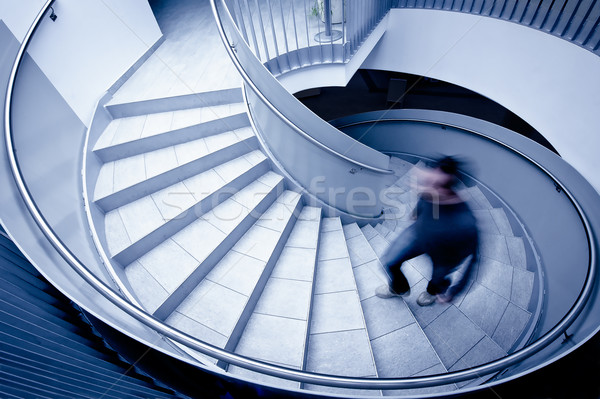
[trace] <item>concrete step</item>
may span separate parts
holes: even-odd
[[[176,96],[130,102],[120,102],[117,95],[107,103],[106,108],[113,118],[121,118],[156,113],[188,109],[193,108],[213,106],[225,104],[238,103],[243,100],[242,93],[240,88],[233,88],[229,89],[219,90]]]
[[[311,313],[306,370],[321,373],[350,376],[377,377],[377,372],[362,309],[344,233],[339,218],[323,218],[321,227],[313,303]],[[380,396],[382,392],[337,389],[306,384],[304,388],[312,390],[342,394],[363,394]]]
[[[106,214],[105,221],[106,237],[114,238],[107,244],[114,260],[124,266],[129,264],[182,229],[270,170],[268,160],[261,151],[256,151],[230,161],[119,208]],[[125,230],[125,234],[116,233]]]
[[[236,347],[246,327],[252,332],[254,324],[247,325],[261,296],[273,269],[281,253],[301,208],[301,195],[287,190],[274,202],[206,276],[189,294],[166,320],[167,323],[181,329],[214,345],[233,351]],[[225,363],[219,366],[226,367]]]
[[[518,346],[522,339],[522,335],[530,323],[531,313],[527,308],[534,285],[534,273],[482,255],[491,255],[506,262],[510,259],[506,242],[506,237],[498,235],[484,235],[481,244],[482,254],[478,269],[464,291],[449,304],[434,304],[425,308],[415,303],[419,295],[424,291],[431,276],[432,266],[429,258],[423,255],[405,262],[401,268],[411,286],[411,294],[403,299],[441,360],[444,368],[451,371],[474,366],[502,357]],[[372,276],[372,283],[361,283],[365,275],[374,275],[366,272],[368,266],[378,263],[367,256],[362,260],[357,256],[353,257],[355,263],[368,262],[356,268],[358,285],[373,290],[377,282]],[[378,229],[363,226],[363,230],[371,238],[369,242],[377,243]],[[450,276],[454,279],[460,277],[464,270],[460,269]],[[360,236],[351,237],[353,245],[360,245]],[[363,250],[352,250],[353,246],[349,245],[351,253],[368,253]],[[520,250],[515,249],[515,259],[519,259]],[[519,241],[515,240],[512,246],[519,249]],[[369,320],[370,314],[365,309],[365,320]],[[475,381],[458,384],[459,388]],[[443,389],[456,389],[452,385]],[[381,312],[381,304],[376,308]],[[372,346],[376,355],[376,345]],[[371,257],[377,254],[374,250]]]
[[[304,368],[305,362],[310,310],[313,288],[321,212],[321,208],[304,207],[300,214],[277,262],[236,349],[236,353],[280,365],[300,370]],[[300,388],[300,383],[258,374],[235,366],[229,366],[228,371],[234,374],[283,387]]]
[[[359,294],[361,300],[367,299],[375,295],[375,289],[379,286],[388,283],[389,279],[377,255],[356,223],[343,226],[350,259],[352,265]]]
[[[384,238],[389,242],[389,241],[393,234],[393,231],[381,223],[374,225],[375,230]]]
[[[402,298],[381,299],[375,295],[375,290],[379,285],[388,284],[389,279],[376,254],[369,244],[367,239],[357,227],[344,226],[344,231],[355,232],[346,236],[346,240],[354,273],[358,288],[365,319],[377,368],[379,378],[405,377],[428,374],[432,371],[443,373],[447,371],[426,336]],[[437,393],[455,389],[454,384],[436,389],[419,389],[411,390],[411,394]],[[383,395],[398,394],[405,391],[385,391]]]
[[[507,236],[512,236],[514,235],[509,221],[504,209],[500,208],[493,208],[491,209],[476,209],[472,211],[477,220],[477,224],[480,232],[483,233]]]
[[[425,332],[448,370],[457,370],[463,366],[472,367],[503,356],[518,345],[523,333],[530,322],[531,313],[516,303],[531,294],[532,282],[531,275],[513,276],[519,269],[483,257],[476,274],[467,285],[466,289],[449,304],[436,303],[427,307],[421,307],[415,302],[420,293],[424,291],[431,276],[431,261],[424,255],[405,262],[401,269],[411,284],[411,295],[404,299]]]
[[[390,243],[378,230],[370,225],[366,225],[361,228],[361,230],[367,239],[368,239],[369,243],[379,258],[382,258]]]
[[[470,207],[474,210],[488,210],[493,209],[493,207],[488,199],[478,186],[473,186],[465,189],[461,191],[461,193],[467,201]]]
[[[257,149],[258,143],[256,138],[250,130],[230,131],[201,139],[104,164],[100,170],[94,194],[95,202],[105,213],[110,211],[160,190]]]
[[[270,171],[217,206],[125,268],[125,272],[132,287],[146,309],[162,319],[168,317],[213,268],[272,204],[283,191],[283,178]]]
[[[178,111],[115,119],[107,127],[94,146],[94,152],[104,163],[180,144],[227,131],[249,128],[249,121],[243,103],[235,106],[230,105]]]

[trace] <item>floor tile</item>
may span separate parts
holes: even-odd
[[[356,284],[354,279],[354,275],[352,271],[352,267],[348,258],[339,258],[341,259],[320,260],[317,265],[315,291],[316,294],[320,294],[343,291],[356,290]]]
[[[135,156],[118,160],[114,162],[114,192],[116,192],[140,182],[146,180],[146,175],[144,158],[144,154]]]
[[[520,307],[524,309],[529,309],[529,306],[534,286],[535,278],[534,274],[526,270],[514,269],[514,276],[511,296],[510,298],[513,303]]]
[[[513,233],[511,225],[506,214],[506,211],[502,208],[495,208],[490,210],[493,219],[501,235],[509,236],[513,236]]]
[[[315,221],[319,221],[321,218],[321,212],[322,212],[321,208],[317,207],[315,207],[305,206],[302,210],[302,211],[298,218],[300,220]]]
[[[511,303],[509,303],[507,308],[502,317],[492,337],[493,340],[505,351],[511,350],[516,341],[520,336],[529,322],[531,315],[530,313]]]
[[[160,212],[164,223],[165,223],[174,219],[186,216],[187,212],[194,212],[193,207],[196,203],[196,199],[188,189],[181,181],[171,186],[152,194],[151,196],[153,201]]]
[[[201,158],[209,153],[209,151],[206,145],[204,138],[201,138],[181,144],[176,145],[172,148],[174,148],[179,165],[183,165],[193,161]]]
[[[505,264],[510,264],[510,259],[507,246],[505,237],[503,236],[492,234],[480,234],[480,255],[486,257],[496,260]]]
[[[167,292],[171,293],[183,283],[191,273],[199,264],[197,260],[172,240],[168,239],[140,258],[139,261],[144,267],[164,288]]]
[[[524,242],[522,237],[506,237],[509,255],[511,261],[511,265],[516,268],[527,269],[527,260]]]
[[[402,299],[399,297],[384,299],[374,296],[361,302],[364,312],[365,320],[370,339],[374,340],[398,330],[416,322],[410,311]],[[399,342],[392,346],[400,344]]]
[[[178,312],[174,312],[165,320],[166,324],[174,327],[196,338],[221,348],[225,346],[227,342],[227,337],[215,331],[210,329],[194,320]]]
[[[338,230],[342,229],[341,223],[339,219],[340,218],[323,218],[321,221],[321,230],[322,232],[326,232]]]
[[[193,256],[199,263],[205,260],[208,255],[225,239],[226,235],[214,226],[204,220],[199,219],[188,226],[184,229],[173,236],[172,239]],[[198,237],[203,237],[202,245],[198,245]]]
[[[308,320],[308,316],[312,292],[312,283],[307,281],[292,280],[275,278],[270,278],[266,285],[259,301],[256,306],[255,311],[257,313],[290,318],[301,320]]]
[[[147,115],[145,124],[141,134],[142,138],[150,137],[161,133],[168,132],[171,128],[171,123],[173,119],[173,112],[160,112],[162,113],[151,114]]]
[[[125,268],[125,274],[127,277],[129,283],[133,288],[135,294],[147,311],[153,312],[167,299],[169,294],[166,291],[139,262],[134,262]]]
[[[375,291],[380,285],[389,285],[389,279],[380,265],[379,261],[373,261],[357,267],[353,269],[356,283],[361,301],[362,300],[370,298],[375,295]]]
[[[455,371],[469,369],[492,361],[500,358],[506,356],[506,352],[488,337],[486,336],[479,342],[460,359],[450,368],[450,371]]]
[[[313,296],[313,311],[311,329],[311,334],[316,334],[330,332],[351,330],[364,328],[364,323],[362,311],[357,293],[353,291],[340,292],[317,295]]]
[[[362,234],[361,230],[360,229],[356,223],[352,223],[343,226],[344,233],[347,240]]]
[[[139,240],[165,223],[165,221],[157,206],[151,197],[144,197],[139,200],[132,202],[121,207],[118,210],[128,234],[128,235],[134,243]]]
[[[420,325],[424,328],[427,326],[441,314],[452,305],[446,304],[441,304],[435,303],[430,306],[422,307],[417,304],[416,301],[419,295],[426,290],[428,281],[423,278],[411,287],[411,291],[409,296],[404,298],[405,301]]]
[[[212,169],[196,175],[183,181],[183,183],[196,200],[199,201],[211,194],[223,186],[225,182],[223,180],[213,169]],[[213,207],[216,206],[221,199],[216,199],[213,203]],[[230,190],[230,192],[225,194],[233,194],[235,190]],[[220,198],[224,199],[225,195]]]
[[[366,238],[361,234],[348,239],[346,241],[349,254],[353,267],[356,267],[375,260],[379,260]]]
[[[255,224],[259,226],[273,230],[279,232],[283,232],[293,216],[294,208],[290,209],[289,210],[289,206],[281,203],[275,202],[262,214],[259,220]]]
[[[368,337],[364,329],[349,331],[342,331],[324,334],[311,334],[309,341],[307,367],[308,371],[337,375],[356,376],[371,376],[376,375]]]
[[[266,263],[270,260],[274,253],[275,248],[281,238],[282,233],[260,226],[254,225],[245,233],[235,245],[232,250],[260,260]]]
[[[311,221],[299,219],[294,225],[294,227],[289,236],[286,245],[290,247],[316,249],[319,237],[319,221]]]
[[[314,249],[289,247],[285,246],[282,251],[274,268],[272,274],[273,277],[305,281],[311,281],[313,280],[316,250]]]
[[[320,234],[320,238],[318,256],[318,260],[327,260],[345,258],[349,256],[343,231],[342,229],[333,231],[323,232]]]
[[[457,389],[456,384],[448,384],[444,385],[432,387],[418,388],[398,390],[389,390],[385,392],[384,396],[390,396],[395,395],[404,396],[413,395],[416,397],[421,397],[427,395],[433,395],[437,394],[446,393]],[[446,368],[440,363],[421,372],[414,375],[415,376],[426,376],[430,375],[443,374],[447,372]]]
[[[403,328],[394,331],[372,341],[373,352],[377,367],[379,378],[391,378],[408,377],[433,366],[440,363],[439,359],[432,348],[423,332],[417,324],[413,323]]]
[[[173,147],[168,147],[166,148],[145,153],[144,158],[147,179],[154,177],[176,168],[178,165],[178,160],[175,151]]]
[[[125,227],[118,210],[114,210],[105,215],[105,234],[107,238],[108,253],[113,256],[129,246],[132,242],[128,235]]]
[[[247,302],[247,297],[239,293],[222,286],[209,281],[205,280],[195,289],[190,294],[177,309],[177,311],[219,333],[224,336],[229,337],[239,318]]]
[[[509,301],[490,290],[482,285],[475,283],[466,295],[459,308],[466,316],[480,327],[484,332],[490,336],[493,334],[508,305]]]
[[[506,299],[510,300],[511,296],[511,290],[513,283],[513,267],[486,257],[481,257],[480,261],[478,265],[479,269],[477,275],[477,281],[492,291]]]
[[[296,368],[301,368],[304,356],[304,345],[306,338],[306,322],[282,317],[254,313],[250,318],[236,349],[236,353],[270,362],[287,365]]]
[[[255,289],[256,285],[264,270],[266,263],[256,259],[230,250],[214,267],[207,275],[206,279],[214,282],[249,297]]]
[[[479,342],[486,334],[454,306],[449,306],[443,313],[426,327],[424,331],[435,350],[445,366],[448,368],[453,365]]]

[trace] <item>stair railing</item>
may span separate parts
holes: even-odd
[[[296,0],[288,1],[280,0],[246,0],[232,1],[228,0],[228,7],[240,31],[254,54],[275,76],[295,69],[313,65],[332,63],[347,63],[376,26],[397,1],[393,0]]]
[[[142,309],[132,304],[122,297],[91,272],[63,243],[45,219],[31,195],[22,175],[15,152],[11,123],[11,108],[14,85],[23,57],[35,31],[54,0],[48,0],[42,8],[29,29],[20,47],[13,65],[8,83],[4,113],[5,142],[9,158],[10,168],[21,196],[35,222],[45,237],[70,266],[79,274],[81,278],[121,310],[140,322],[170,339],[216,359],[256,372],[276,377],[313,384],[347,388],[374,389],[379,390],[424,387],[454,383],[492,374],[503,370],[524,360],[540,351],[561,337],[582,311],[590,295],[597,272],[595,247],[590,246],[590,266],[583,288],[576,301],[569,311],[555,327],[539,339],[528,346],[501,359],[469,369],[444,374],[405,378],[362,378],[346,377],[301,371],[263,362],[227,351],[197,339],[179,330],[167,325]],[[566,188],[561,185],[562,189],[572,198],[591,240],[594,238],[588,221],[577,202]],[[222,22],[216,8],[216,0],[210,0],[221,30]]]
[[[218,24],[223,41],[232,60],[242,76],[247,87],[246,96],[251,118],[259,136],[264,142],[273,156],[287,174],[310,194],[314,196],[320,201],[342,212],[362,218],[375,218],[380,216],[385,206],[380,195],[384,188],[393,184],[393,173],[389,168],[389,157],[348,137],[317,116],[286,90],[255,56],[243,38],[226,6],[223,6],[227,16],[227,29],[222,23]],[[355,197],[370,198],[358,206]],[[310,161],[318,158],[318,163]],[[229,35],[225,33],[225,29],[229,30]]]
[[[505,1],[491,0],[454,2],[399,0],[396,8],[402,8],[433,9],[474,14],[506,20],[546,32],[564,39],[600,56],[600,1],[567,0],[558,1],[552,0],[524,1]]]

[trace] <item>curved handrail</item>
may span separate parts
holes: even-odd
[[[227,51],[236,68],[246,83],[251,87],[253,91],[267,107],[281,119],[285,124],[289,126],[304,138],[329,153],[348,162],[352,163],[364,169],[383,174],[393,174],[394,172],[389,169],[385,169],[366,164],[362,162],[355,160],[340,153],[311,136],[286,117],[279,109],[272,104],[255,84],[247,73],[234,52],[235,45],[229,44],[222,24],[219,21],[218,25],[219,33]],[[220,21],[219,13],[213,1],[211,0],[211,4],[216,18]],[[226,7],[229,18],[232,18]]]
[[[55,0],[48,0],[29,29],[20,47],[12,69],[6,93],[6,102],[4,111],[5,121],[5,137],[11,170],[20,194],[31,215],[42,232],[67,263],[89,284],[112,303],[133,318],[169,338],[219,360],[257,372],[288,379],[314,384],[349,388],[384,389],[412,388],[447,384],[471,379],[503,370],[538,352],[556,340],[574,321],[581,312],[592,290],[597,271],[595,265],[596,256],[595,249],[590,245],[590,264],[584,286],[577,300],[568,312],[555,327],[534,343],[512,354],[498,360],[466,370],[422,377],[396,378],[354,378],[307,372],[269,364],[230,352],[199,340],[177,329],[171,327],[127,301],[92,273],[64,244],[48,224],[33,199],[25,183],[18,164],[13,144],[10,115],[15,80],[24,54],[29,43],[43,16]],[[593,238],[589,223],[578,203],[564,186],[562,187],[574,203],[588,234],[588,241]],[[215,6],[214,0],[210,3]]]

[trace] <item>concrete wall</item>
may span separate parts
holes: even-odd
[[[546,33],[513,23],[482,16],[436,10],[396,9],[389,14],[387,31],[377,46],[361,67],[366,68],[404,72],[436,78],[468,88],[497,102],[521,117],[547,138],[560,154],[600,191],[600,157],[598,153],[600,145],[600,58],[589,51]]]
[[[89,124],[97,101],[107,89],[137,61],[162,35],[147,0],[60,0],[53,7],[58,17],[55,22],[45,17],[30,46],[29,53],[35,62],[84,124]],[[19,41],[23,39],[31,23],[45,2],[41,0],[0,0],[0,17]]]

